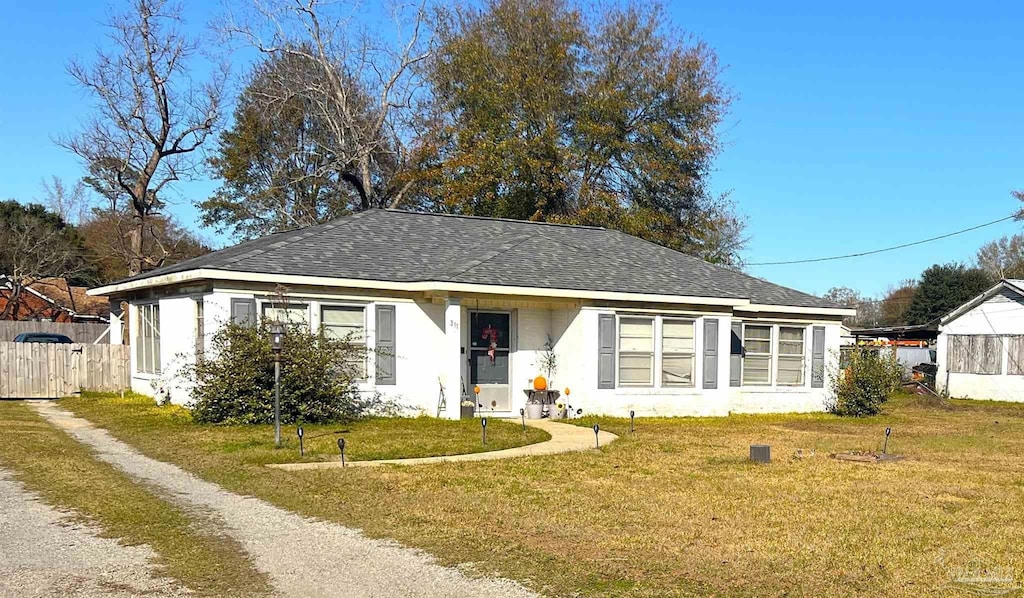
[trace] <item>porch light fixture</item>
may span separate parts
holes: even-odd
[[[280,406],[280,355],[283,348],[284,338],[286,334],[285,326],[279,321],[269,323],[268,328],[272,351],[274,355],[275,372],[274,385],[275,398],[274,411],[275,441],[275,447],[281,447]]]

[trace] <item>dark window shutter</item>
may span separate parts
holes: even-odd
[[[741,383],[742,355],[743,351],[742,342],[742,322],[733,322],[731,326],[730,372],[730,387],[739,387]]]
[[[812,334],[811,386],[814,388],[824,388],[825,337],[825,328],[822,326],[814,326]]]
[[[230,305],[231,309],[231,322],[245,326],[253,326],[257,324],[256,303],[255,299],[231,299]]]
[[[615,388],[615,315],[603,314],[599,316],[598,361],[598,388],[603,389]]]
[[[716,318],[704,318],[704,337],[703,388],[708,389],[716,389],[718,386],[718,342],[719,320]]]
[[[396,358],[395,353],[396,341],[395,305],[377,305],[375,321],[375,347],[376,385],[396,385]]]

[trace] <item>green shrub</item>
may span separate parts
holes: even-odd
[[[832,412],[842,416],[864,417],[880,413],[883,405],[900,386],[902,375],[902,368],[890,355],[871,348],[855,348],[844,356],[843,363],[844,367],[835,378],[832,385],[833,396],[830,408]]]
[[[272,423],[274,418],[274,357],[270,345],[266,321],[257,326],[245,326],[232,323],[220,328],[212,337],[205,357],[189,368],[193,385],[191,410],[195,421],[203,423],[258,424]],[[344,340],[327,338],[321,333],[311,333],[306,326],[295,325],[288,328],[281,354],[281,416],[284,423],[305,422],[311,423],[352,421],[384,407],[378,395],[362,397],[355,385],[365,359],[365,349]]]

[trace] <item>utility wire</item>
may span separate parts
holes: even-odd
[[[989,222],[949,233],[917,241],[880,249],[857,253],[835,256],[800,260],[751,263],[745,265],[752,266],[785,265],[809,263],[821,262],[859,257],[887,252],[931,242],[943,239],[993,225],[1002,222],[1016,218],[1016,213],[1011,215]]]

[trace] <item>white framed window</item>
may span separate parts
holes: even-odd
[[[356,377],[361,380],[365,380],[367,376],[366,355],[365,306],[350,306],[322,305],[320,311],[320,322],[326,337],[339,340],[344,340],[357,349],[356,353],[361,356],[359,363],[354,364],[357,373]]]
[[[618,378],[620,386],[653,386],[654,358],[654,319],[650,317],[620,317],[618,329]]]
[[[799,386],[804,384],[805,358],[805,328],[780,326],[779,333],[777,370],[776,375],[776,383],[780,385]]]
[[[662,322],[662,329],[661,346],[662,350],[661,365],[661,386],[686,387],[693,387],[695,375],[695,338],[694,334],[695,324],[693,320],[669,318],[664,318]]]
[[[743,342],[744,352],[742,363],[741,384],[745,386],[771,385],[772,339],[772,325],[765,325],[743,324]]]
[[[137,317],[138,323],[136,337],[136,368],[139,373],[150,374],[161,374],[160,337],[160,311],[158,302],[138,305],[137,310]]]
[[[269,321],[276,321],[288,324],[304,324],[308,326],[310,321],[308,305],[303,303],[291,303],[281,306],[276,306],[271,303],[267,302],[262,304],[262,314],[265,319]]]

